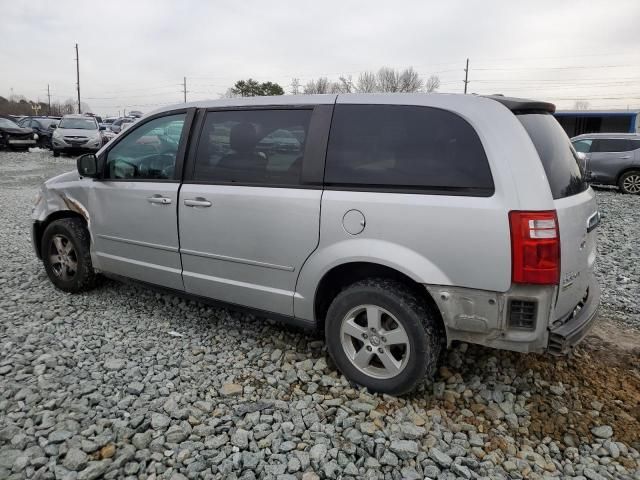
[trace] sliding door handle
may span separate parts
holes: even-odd
[[[154,204],[167,205],[172,203],[172,199],[167,197],[159,196],[155,196],[155,195],[151,197],[146,198],[148,202]]]
[[[184,201],[184,205],[190,207],[200,207],[204,208],[213,206],[211,202],[201,197],[198,197],[194,199],[185,199]]]

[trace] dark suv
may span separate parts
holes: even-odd
[[[623,193],[640,194],[640,134],[633,134],[591,133],[593,134],[585,134],[572,138],[572,143],[577,152],[585,153],[584,166],[588,178],[592,183],[618,186]]]
[[[56,125],[60,122],[60,117],[26,117],[18,122],[19,127],[30,128],[38,135],[38,145],[47,148],[51,148],[51,141],[53,130],[52,125]]]

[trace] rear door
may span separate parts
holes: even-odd
[[[518,114],[519,119],[529,134],[541,159],[550,187],[558,217],[560,237],[561,265],[560,285],[555,310],[555,318],[559,319],[571,313],[578,303],[585,297],[594,266],[596,233],[594,229],[599,220],[594,191],[588,187],[566,133],[551,114]]]
[[[640,141],[629,139],[595,139],[592,144],[588,166],[591,178],[593,182],[616,183],[618,175],[632,164],[634,160],[634,150],[640,147]]]
[[[295,284],[301,266],[318,244],[322,182],[322,165],[332,105],[202,111],[201,132],[197,147],[192,151],[179,198],[179,232],[184,284],[187,292],[224,301],[292,316]]]

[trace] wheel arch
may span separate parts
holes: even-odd
[[[79,218],[87,228],[87,221],[85,217],[79,213],[72,210],[59,210],[53,212],[46,217],[43,221],[35,222],[33,227],[34,231],[33,233],[34,237],[34,246],[38,258],[42,260],[42,241],[43,235],[47,227],[54,221],[67,218]]]
[[[632,165],[627,167],[620,171],[616,178],[616,185],[619,185],[619,183],[623,175],[627,173],[635,171],[640,173],[640,165]]]
[[[313,301],[314,320],[318,329],[323,329],[326,315],[330,304],[339,293],[350,285],[367,278],[388,278],[398,281],[408,288],[414,295],[425,300],[431,312],[436,316],[436,320],[441,327],[444,335],[446,335],[446,330],[441,312],[433,298],[424,286],[406,274],[395,268],[379,263],[371,261],[350,261],[334,266],[325,273],[317,285]]]

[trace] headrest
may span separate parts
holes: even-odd
[[[238,153],[247,153],[252,151],[258,142],[257,134],[253,125],[249,123],[240,123],[231,128],[230,134],[230,145],[231,149]]]

